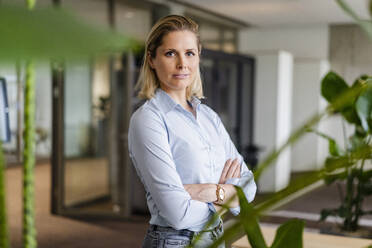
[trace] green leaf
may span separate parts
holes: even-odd
[[[364,130],[371,133],[372,129],[372,82],[365,91],[361,93],[356,102],[356,110],[359,117],[361,121],[361,124]]]
[[[323,79],[321,85],[321,91],[322,95],[329,103],[333,103],[342,93],[346,92],[349,88],[349,87],[342,77],[341,77],[336,73],[332,71],[330,71]]]
[[[272,245],[271,248],[279,248],[283,247],[290,248],[299,248],[303,247],[303,240],[302,235],[303,237],[304,222],[301,220],[295,219],[293,219],[286,222],[279,227],[277,231]]]
[[[364,75],[359,76],[359,78],[358,78],[354,81],[353,86],[359,85],[365,83],[370,77],[366,74],[362,74]]]
[[[259,213],[277,208],[278,204],[280,206],[288,202],[288,200],[292,195],[296,195],[301,194],[301,190],[302,190],[311,185],[323,179],[324,173],[324,169],[318,171],[312,172],[303,176],[301,176],[295,179],[290,181],[289,185],[284,189],[277,192],[272,195],[266,200],[262,202],[255,206],[256,211]]]
[[[325,161],[324,168],[326,172],[333,172],[335,169],[340,168],[348,167],[352,165],[352,163],[350,162],[348,157],[327,157]]]
[[[324,178],[325,183],[328,185],[329,185],[336,181],[337,180],[345,180],[347,177],[347,171],[345,171],[341,172],[332,174],[327,174]]]
[[[369,3],[369,12],[372,19],[372,0],[370,0]]]
[[[225,241],[233,240],[241,237],[242,226],[240,222],[236,222],[231,226],[229,228],[225,229],[223,235],[220,237],[210,246],[207,248],[216,248],[220,247],[219,245]],[[194,247],[193,244],[189,247],[191,248]]]
[[[329,153],[333,156],[338,157],[336,156],[340,156],[344,153],[343,152],[339,147],[336,141],[331,137],[326,134],[323,133],[313,129],[308,130],[328,140],[328,145]]]
[[[367,136],[367,132],[365,132],[365,131],[361,125],[356,125],[355,130],[355,136],[356,136],[360,138],[365,138]]]
[[[120,52],[132,48],[137,48],[137,43],[129,38],[110,31],[96,28],[83,22],[66,11],[59,8],[51,8],[37,9],[30,11],[26,8],[2,4],[0,10],[0,28],[1,32],[0,47],[0,62],[3,61],[11,62],[21,58],[24,59],[48,59],[52,58],[61,59],[79,59],[98,54],[105,53]]]
[[[349,123],[353,123],[358,124],[360,123],[357,113],[355,109],[354,104],[356,97],[361,86],[358,81],[350,88],[347,84],[342,77],[341,77],[336,73],[331,71],[323,78],[321,88],[322,95],[332,106],[336,112],[340,112],[343,116]]]
[[[349,151],[356,151],[362,149],[366,144],[365,138],[357,134],[357,130],[356,128],[355,134],[349,137],[348,148]]]
[[[240,219],[247,235],[249,241],[252,247],[257,248],[267,248],[267,246],[264,239],[260,228],[258,222],[258,220],[256,212],[251,204],[249,204],[246,198],[244,193],[240,187],[235,187],[237,191],[237,194],[239,198],[240,206],[241,210],[240,215]]]
[[[348,106],[341,110],[341,113],[342,115],[345,119],[347,121],[350,123],[355,124],[360,124],[360,121],[355,108],[354,104],[353,104],[349,106]]]

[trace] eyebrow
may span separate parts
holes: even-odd
[[[177,49],[171,48],[167,48],[163,49],[163,51],[177,51]],[[187,51],[197,51],[197,49],[191,48],[187,49],[185,50]]]

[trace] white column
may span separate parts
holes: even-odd
[[[292,103],[292,131],[303,125],[305,121],[315,114],[320,112],[326,105],[321,96],[321,81],[324,76],[329,70],[329,64],[327,60],[311,59],[295,59],[294,66],[293,94]],[[292,148],[291,163],[292,167],[292,171],[307,171],[316,170],[320,166],[326,155],[327,151],[327,142],[313,133],[307,133],[299,139],[299,140]],[[322,124],[312,127],[318,130],[322,125]]]
[[[255,144],[264,149],[260,154],[260,161],[274,149],[276,149],[287,140],[290,134],[291,126],[291,110],[292,88],[293,62],[293,58],[291,54],[285,51],[272,51],[270,52],[260,53],[256,55],[256,75],[255,98],[255,129],[254,136]],[[270,192],[277,191],[286,187],[289,181],[291,168],[290,161],[290,150],[286,149],[281,155],[270,167],[265,170],[258,183],[260,192]]]

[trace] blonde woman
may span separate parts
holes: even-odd
[[[139,97],[148,100],[132,115],[129,131],[129,153],[135,168],[145,188],[148,207],[151,214],[150,225],[143,243],[143,247],[185,247],[190,243],[195,235],[202,231],[197,247],[207,247],[223,234],[222,220],[220,219],[207,230],[203,230],[204,226],[228,199],[236,193],[234,185],[242,186],[248,200],[252,201],[256,192],[256,186],[251,173],[233,144],[218,115],[210,108],[200,102],[203,95],[199,67],[201,48],[197,24],[190,19],[182,16],[172,15],[163,18],[154,25],[147,39],[144,60],[139,81],[140,90]],[[238,200],[234,200],[229,206],[232,213],[236,215],[240,212]]]

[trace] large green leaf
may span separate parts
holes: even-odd
[[[236,221],[233,225],[226,229],[224,231],[223,235],[216,240],[209,248],[218,248],[220,244],[224,242],[224,241],[228,241],[236,239],[242,236],[241,235],[242,226],[240,222]],[[193,245],[190,246],[193,247]]]
[[[322,95],[331,105],[335,111],[340,112],[349,123],[359,124],[360,122],[354,106],[354,102],[362,86],[363,85],[355,84],[350,88],[347,84],[342,77],[340,77],[336,72],[330,71],[323,79],[321,85],[321,91]]]
[[[1,35],[0,44],[0,61],[14,61],[18,59],[48,59],[52,58],[75,59],[102,53],[109,53],[122,51],[126,49],[135,47],[137,43],[126,37],[110,31],[95,28],[90,25],[84,23],[66,11],[59,8],[52,8],[36,9],[30,12],[25,8],[13,6],[2,5],[0,9],[0,31]]]
[[[302,220],[294,219],[293,219],[286,222],[279,227],[277,231],[272,245],[271,248],[299,248],[303,247],[303,235],[304,223]]]
[[[254,178],[256,182],[260,177],[265,169],[271,165],[280,155],[282,152],[290,146],[293,145],[317,123],[329,112],[329,109],[326,110],[320,113],[315,114],[305,121],[305,123],[294,131],[292,133],[285,143],[281,145],[278,149],[273,150],[263,159],[261,163],[258,164],[257,168],[254,172]]]
[[[370,0],[369,3],[369,12],[372,19],[372,0]]]
[[[372,81],[368,84],[368,88],[363,92],[361,94],[358,98],[356,102],[356,110],[359,117],[361,121],[361,124],[363,128],[366,132],[372,132]]]
[[[371,40],[372,38],[372,21],[370,20],[362,20],[350,7],[344,0],[336,0],[336,1],[343,10],[356,21],[356,22],[366,33],[369,37]],[[371,7],[370,8],[371,10]]]
[[[234,187],[236,188],[239,199],[241,211],[240,214],[240,219],[247,235],[249,241],[252,247],[257,248],[267,248],[267,246],[264,239],[260,228],[258,222],[258,217],[252,205],[248,203],[244,193],[240,187]]]
[[[349,88],[349,87],[342,77],[341,77],[336,73],[332,71],[331,71],[327,73],[327,74],[323,79],[321,85],[321,91],[322,95],[329,103],[333,103],[342,93],[346,92]]]

